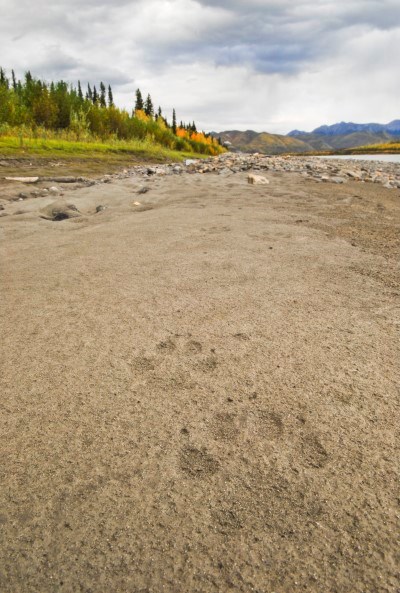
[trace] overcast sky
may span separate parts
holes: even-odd
[[[9,73],[12,67],[19,76],[28,69],[37,77],[95,84],[101,80],[112,85],[115,101],[120,107],[133,108],[136,87],[144,94],[150,93],[156,106],[160,104],[167,115],[176,107],[178,120],[194,120],[205,130],[251,129],[285,134],[295,128],[309,131],[321,124],[347,121],[384,123],[400,117],[400,84],[399,59],[400,37],[400,0],[60,0],[0,0],[0,63]]]

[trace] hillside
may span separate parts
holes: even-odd
[[[279,154],[291,152],[294,153],[306,152],[314,149],[311,145],[301,139],[291,137],[283,135],[270,134],[265,132],[259,133],[250,130],[244,131],[233,130],[219,133],[214,133],[214,136],[221,138],[223,143],[230,142],[232,150],[239,150],[244,152],[253,153],[258,152],[266,154]]]
[[[396,136],[389,134],[386,132],[378,132],[361,131],[340,135],[331,135],[319,134],[315,132],[309,133],[300,133],[295,136],[288,136],[294,139],[298,140],[311,146],[311,150],[333,150],[351,148],[368,145],[378,144],[390,142],[396,139]]]

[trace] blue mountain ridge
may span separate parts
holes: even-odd
[[[363,124],[359,124],[351,122],[342,122],[331,125],[323,125],[315,129],[311,132],[307,132],[296,130],[291,131],[287,135],[291,137],[303,136],[309,134],[313,134],[321,136],[331,136],[346,135],[359,132],[363,132],[380,133],[385,132],[394,135],[400,135],[400,120],[393,120],[387,124],[369,123]]]

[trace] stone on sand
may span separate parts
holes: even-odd
[[[269,180],[268,179],[264,177],[259,175],[249,174],[247,179],[249,184],[260,185],[269,184]]]
[[[58,221],[66,219],[80,217],[81,215],[75,205],[64,200],[58,200],[50,204],[40,210],[40,217],[49,220]]]

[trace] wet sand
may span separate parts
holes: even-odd
[[[269,174],[269,186],[248,186],[245,172],[234,175],[184,175],[146,180],[147,194],[137,195],[144,180],[134,177],[66,192],[65,196],[84,216],[58,222],[42,219],[38,212],[55,199],[50,197],[7,203],[0,222],[1,334],[0,592],[5,593],[206,593],[229,592],[394,593],[399,590],[398,515],[398,392],[400,369],[399,264],[400,191],[353,182],[340,186],[319,184],[295,174]],[[98,205],[108,208],[95,214]]]

